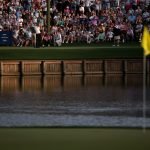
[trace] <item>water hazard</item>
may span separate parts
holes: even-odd
[[[143,125],[150,128],[150,79],[148,76],[147,80],[146,95],[147,93],[146,102],[147,103],[143,103],[143,99],[142,92],[143,89],[142,76],[141,74],[130,74],[125,76],[121,75],[112,75],[104,76],[98,75],[93,76],[89,75],[83,76],[61,76],[57,75],[43,76],[26,76],[22,77],[14,76],[2,76],[0,79],[0,126],[6,127],[13,126],[31,126],[35,127],[44,126],[82,126],[111,127],[143,127]]]

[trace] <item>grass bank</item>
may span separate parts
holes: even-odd
[[[100,59],[119,58],[142,58],[143,52],[142,48],[138,45],[129,44],[123,45],[119,47],[112,47],[109,43],[108,45],[104,44],[106,45],[75,45],[77,46],[71,45],[67,46],[65,45],[61,47],[57,47],[39,48],[34,48],[30,47],[26,48],[6,47],[0,47],[0,60],[61,60],[80,59],[97,59],[102,58]]]
[[[111,150],[149,150],[150,148],[150,131],[148,128],[144,133],[142,129],[127,129],[105,128],[52,128],[0,128],[0,149],[3,150],[58,150]]]

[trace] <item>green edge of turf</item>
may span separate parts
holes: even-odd
[[[107,128],[72,128],[6,128],[8,129],[0,128],[0,149],[5,150],[38,150],[42,149],[47,150],[82,150],[105,150],[109,149],[114,150],[149,150],[150,148],[150,131],[148,128],[145,132],[141,129],[123,129],[117,128],[119,129]]]
[[[83,59],[119,59],[138,58],[142,58],[143,56],[143,52],[142,48],[126,48],[128,47],[122,48],[114,48],[110,47],[100,48],[92,47],[88,48],[84,47],[85,48],[79,47],[80,48],[71,47],[63,48],[65,47],[61,48],[43,49],[23,48],[11,49],[7,48],[3,49],[1,47],[0,52],[0,60],[65,60],[78,59],[76,60]]]

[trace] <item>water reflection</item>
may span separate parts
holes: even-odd
[[[13,76],[2,76],[0,79],[0,95],[0,126],[126,126],[130,127],[132,126],[141,127],[143,118],[142,86],[142,75],[140,74],[134,75],[130,74],[125,76],[121,75],[109,75],[105,76],[99,75],[92,75],[83,76],[79,75],[73,76],[61,76],[57,75],[43,76],[25,76],[21,77]],[[146,126],[150,127],[150,88],[149,79],[147,79],[147,85],[146,120]]]
[[[18,91],[49,91],[57,89],[62,87],[67,90],[68,89],[77,89],[82,87],[86,87],[90,86],[91,87],[93,86],[98,87],[103,86],[107,87],[111,86],[115,87],[117,86],[122,87],[122,86],[126,87],[137,86],[142,87],[143,81],[142,76],[143,78],[142,74],[129,74],[124,76],[122,75],[109,75],[105,76],[101,75],[88,75],[84,76],[80,75],[69,75],[63,76],[59,75],[41,76],[25,76],[21,77],[15,76],[4,76],[0,77],[0,92],[2,93],[6,93]],[[150,83],[148,77],[147,80],[147,86],[150,86]]]

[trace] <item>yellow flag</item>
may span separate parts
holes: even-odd
[[[146,56],[150,54],[150,35],[147,27],[144,27],[144,29],[142,41],[142,46],[144,49],[144,55],[146,55]]]

